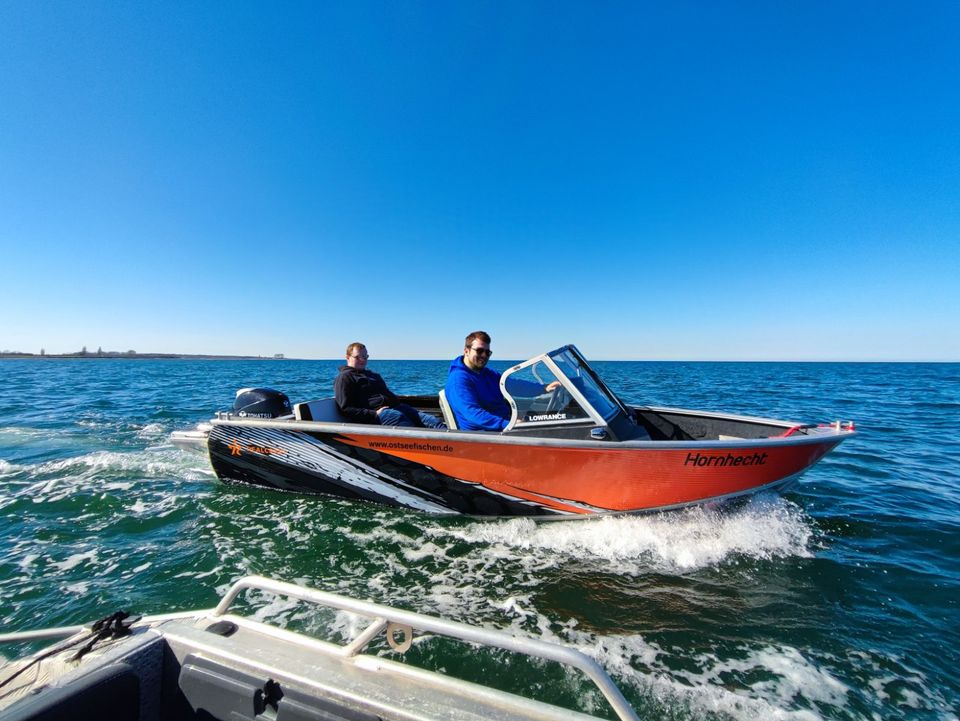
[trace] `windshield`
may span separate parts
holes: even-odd
[[[543,359],[511,372],[504,382],[505,389],[517,410],[517,426],[533,423],[560,423],[570,421],[576,421],[589,418],[588,412],[561,387],[551,392],[546,391],[549,384],[560,380]]]
[[[604,420],[610,420],[619,410],[618,404],[610,398],[606,391],[597,384],[588,368],[568,347],[550,354],[550,357],[564,374],[582,394]]]

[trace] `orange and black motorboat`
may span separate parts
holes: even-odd
[[[449,429],[390,427],[345,422],[331,398],[291,405],[284,394],[268,389],[242,389],[233,411],[221,413],[195,430],[173,433],[174,444],[205,450],[219,479],[273,487],[282,490],[361,499],[428,512],[492,516],[569,516],[652,511],[735,497],[787,485],[854,432],[852,422],[820,425],[669,408],[628,406],[611,391],[574,346],[568,345],[515,366],[502,373],[500,388],[511,409],[511,421],[502,433],[457,430],[442,391],[437,396],[407,396],[402,399],[418,409],[444,417]],[[560,385],[551,393],[524,395],[534,384],[542,388],[555,381]]]

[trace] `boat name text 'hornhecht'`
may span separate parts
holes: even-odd
[[[764,465],[767,458],[767,453],[753,453],[752,455],[740,456],[735,456],[729,453],[725,456],[717,455],[710,455],[699,453],[688,453],[684,465],[691,465],[701,467],[749,466],[756,465]]]

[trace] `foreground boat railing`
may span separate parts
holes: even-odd
[[[214,615],[224,615],[241,592],[248,589],[261,590],[310,602],[372,618],[373,622],[351,642],[341,648],[340,654],[349,658],[358,654],[385,630],[390,647],[401,652],[407,649],[414,629],[482,645],[494,647],[567,665],[579,669],[596,685],[618,716],[625,721],[639,721],[633,709],[601,666],[593,659],[576,649],[512,635],[504,632],[481,628],[422,614],[402,610],[257,576],[250,576],[237,581],[214,610]],[[398,645],[394,638],[394,631],[402,631],[406,636],[406,640]]]
[[[84,630],[85,626],[69,626],[49,629],[40,629],[29,631],[6,633],[0,634],[0,644],[9,643],[24,643],[36,641],[51,640],[69,637]]]
[[[0,633],[0,644],[11,643],[25,643],[66,638],[90,629],[90,624],[86,625],[79,625],[6,633]],[[171,620],[194,617],[207,611],[185,611],[171,613],[146,616],[134,625],[141,626]]]
[[[593,682],[622,721],[639,721],[637,715],[608,675],[596,661],[577,649],[426,615],[394,608],[258,576],[248,576],[236,582],[213,610],[180,612],[144,617],[136,626],[201,615],[226,616],[239,595],[246,590],[264,591],[368,617],[373,621],[346,645],[340,645],[335,652],[344,659],[354,659],[383,632],[390,647],[401,654],[411,646],[414,629],[488,647],[493,647],[566,665],[578,669]],[[85,625],[0,634],[0,643],[26,642],[68,637],[85,630]],[[403,639],[397,640],[398,633]]]

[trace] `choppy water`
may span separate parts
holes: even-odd
[[[238,576],[255,573],[575,645],[602,662],[644,719],[956,719],[960,693],[960,487],[960,364],[597,363],[601,375],[628,401],[813,421],[855,419],[861,432],[810,471],[791,495],[759,497],[740,507],[575,522],[489,521],[438,518],[375,506],[219,484],[204,460],[171,447],[166,436],[230,406],[236,387],[276,386],[297,401],[329,394],[336,363],[292,361],[46,361],[0,361],[4,400],[0,408],[0,627],[5,631],[85,622],[122,607],[145,613],[210,606]],[[432,641],[414,647],[422,663],[596,712],[598,699],[572,675],[526,663],[499,673],[491,659]],[[448,362],[372,362],[398,392],[426,392],[441,387]],[[263,608],[259,615],[307,629],[328,623],[309,609],[279,601]]]

